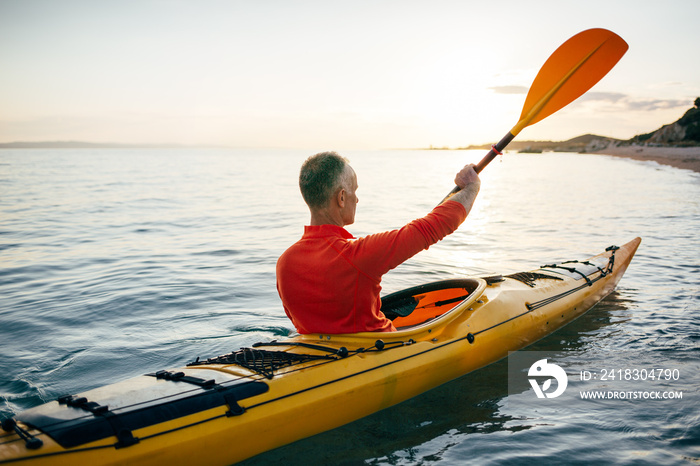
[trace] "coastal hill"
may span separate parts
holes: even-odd
[[[649,133],[637,135],[628,140],[623,140],[588,134],[564,141],[512,141],[507,148],[523,152],[540,152],[544,151],[567,152],[597,152],[611,147],[636,146],[665,147],[695,147],[700,146],[700,97],[694,101],[694,107],[689,109],[681,118],[674,122]],[[464,147],[460,149],[490,149],[490,144]]]
[[[700,96],[694,102],[695,106],[687,111],[680,119],[673,123],[663,126],[657,130],[650,133],[635,136],[629,141],[633,143],[650,144],[657,144],[677,146],[696,146],[700,145]]]
[[[603,149],[613,144],[616,145],[626,143],[626,141],[592,134],[587,134],[564,141],[513,141],[508,145],[508,149],[523,152],[537,153],[545,151],[560,152],[590,152]],[[467,147],[459,148],[468,150],[477,149],[489,150],[491,146],[489,143],[482,145],[471,145]]]

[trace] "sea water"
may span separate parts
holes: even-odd
[[[293,328],[283,312],[275,287],[275,261],[281,252],[300,237],[309,215],[296,186],[299,166],[313,152],[297,150],[162,149],[0,150],[0,418],[66,394],[73,394],[131,377],[293,334]],[[383,281],[384,294],[435,280],[532,270],[546,263],[587,257],[641,235],[643,242],[616,291],[582,318],[527,349],[545,352],[566,369],[678,369],[679,377],[662,383],[649,380],[633,382],[634,391],[683,393],[679,399],[604,399],[542,404],[529,392],[509,393],[506,361],[498,362],[399,405],[350,424],[253,458],[248,464],[461,464],[568,463],[675,464],[700,462],[700,297],[700,175],[686,170],[606,156],[562,153],[507,154],[496,160],[481,174],[482,188],[471,215],[457,232],[389,273]],[[396,228],[427,213],[452,188],[454,175],[463,164],[480,160],[483,151],[397,151],[344,151],[359,176],[357,223],[346,228],[356,236]]]

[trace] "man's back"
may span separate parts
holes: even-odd
[[[286,312],[300,333],[352,333],[370,331],[390,331],[395,330],[391,322],[380,312],[381,277],[390,270],[455,230],[466,219],[466,211],[459,202],[446,202],[425,217],[414,221],[400,229],[367,236],[356,240],[342,227],[333,225],[306,226],[303,238],[290,247],[280,258],[277,265],[277,287]]]

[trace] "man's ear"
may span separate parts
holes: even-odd
[[[336,199],[338,204],[340,208],[343,208],[345,204],[345,195],[346,195],[345,191],[342,187],[338,192],[336,196]]]

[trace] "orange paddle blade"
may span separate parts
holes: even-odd
[[[583,31],[572,37],[564,43],[552,54],[539,71],[527,95],[519,121],[511,132],[515,136],[524,128],[543,119],[569,104],[587,91],[608,73],[627,51],[628,45],[622,38],[609,30],[597,28]]]

